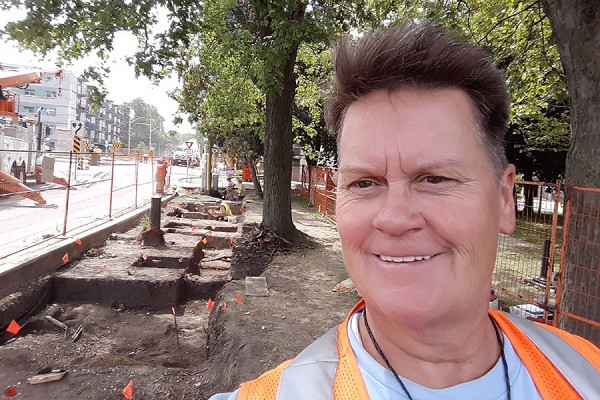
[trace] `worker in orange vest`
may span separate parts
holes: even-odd
[[[157,161],[156,178],[156,194],[164,194],[167,172],[168,168],[168,164],[165,160],[161,159]]]
[[[293,359],[243,385],[233,393],[214,395],[211,400],[255,399],[268,400],[327,399],[346,400],[389,399],[514,400],[547,399],[600,399],[600,350],[589,341],[566,332],[499,311],[489,310],[490,288],[500,234],[510,234],[515,228],[515,207],[513,195],[515,168],[506,161],[503,139],[509,119],[509,98],[504,77],[486,52],[456,37],[433,23],[422,21],[402,24],[341,43],[334,59],[336,83],[326,113],[328,127],[337,134],[339,161],[337,184],[336,219],[346,269],[363,298],[342,322]]]

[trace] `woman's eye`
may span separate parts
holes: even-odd
[[[372,186],[373,182],[369,180],[360,180],[356,182],[355,181],[355,186],[362,189],[367,188]]]
[[[434,184],[439,184],[444,182],[448,180],[447,178],[440,176],[427,176],[426,179],[427,183]]]

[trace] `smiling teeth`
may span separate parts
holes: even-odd
[[[398,257],[394,257],[381,255],[380,257],[383,261],[390,262],[403,263],[416,261],[427,260],[431,258],[431,256],[414,256]]]

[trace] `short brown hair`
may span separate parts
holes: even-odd
[[[487,52],[448,32],[437,24],[430,22],[406,22],[389,28],[371,32],[355,42],[346,39],[341,41],[334,55],[334,66],[335,76],[332,95],[326,107],[325,116],[328,128],[337,135],[338,149],[345,114],[351,104],[361,97],[379,89],[398,90],[405,88],[421,88],[425,89],[454,88],[462,90],[470,97],[477,112],[478,123],[482,131],[481,137],[482,145],[488,154],[498,175],[503,171],[507,164],[504,146],[504,141],[509,115],[509,97],[504,75],[493,63]]]

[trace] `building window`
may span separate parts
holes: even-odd
[[[46,97],[49,98],[56,98],[56,92],[54,91],[46,91]]]
[[[46,108],[46,114],[50,116],[55,116],[56,114],[56,109],[50,108]]]
[[[31,89],[25,89],[23,93],[25,97],[26,96],[35,96],[35,90]]]
[[[35,113],[35,108],[32,106],[23,106],[23,111],[26,113],[31,114]]]

